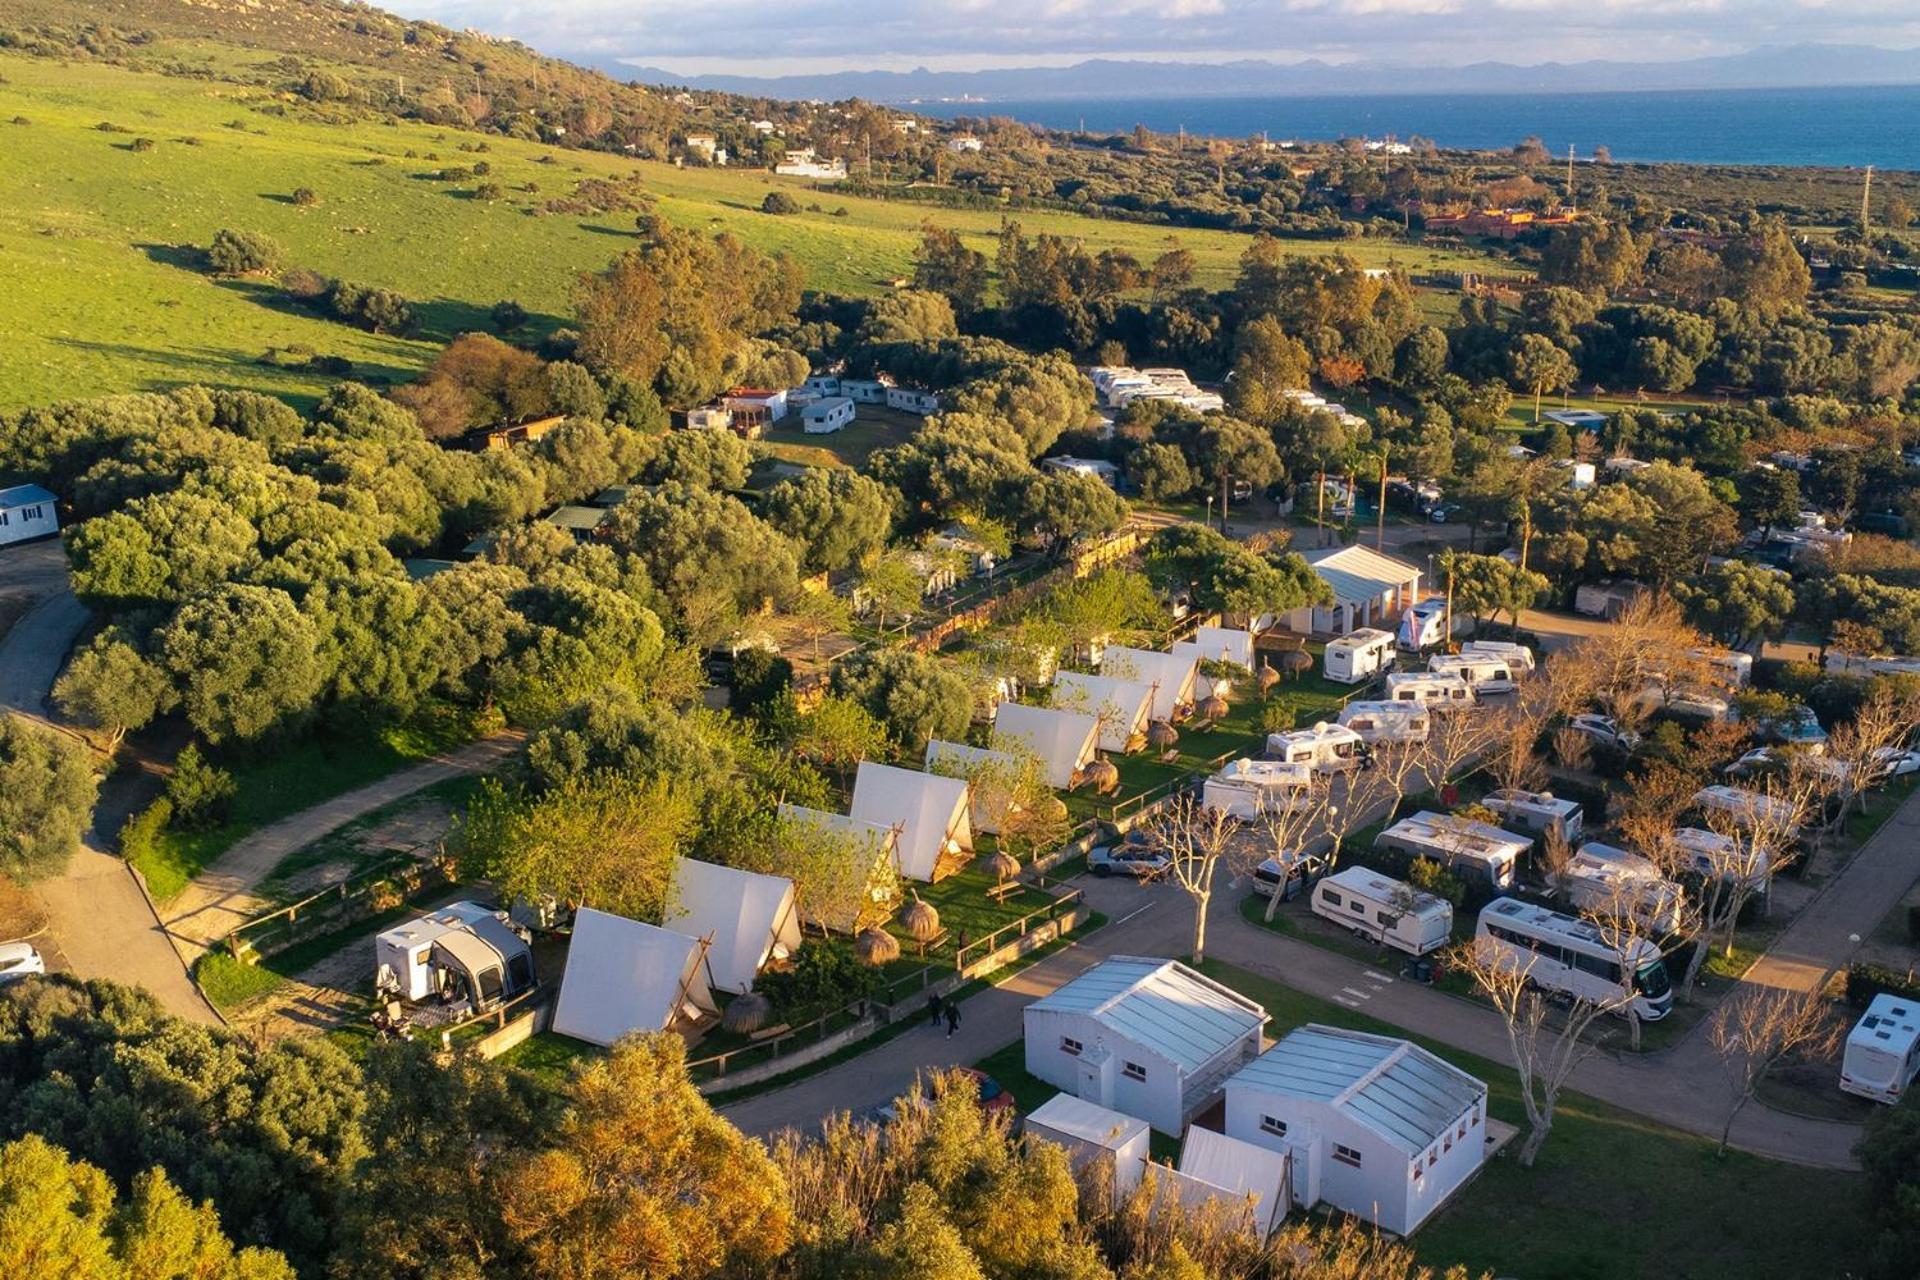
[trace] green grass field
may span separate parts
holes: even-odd
[[[410,377],[454,333],[481,327],[496,300],[516,299],[548,329],[565,319],[572,278],[600,266],[632,242],[634,214],[541,214],[538,206],[588,178],[638,173],[662,216],[684,226],[728,230],[759,250],[789,252],[805,265],[811,288],[873,294],[908,272],[922,222],[956,227],[989,252],[1001,213],[846,197],[760,171],[687,169],[413,124],[334,125],[301,119],[299,103],[236,85],[0,55],[0,276],[16,285],[0,323],[0,408],[199,381],[264,390],[309,402],[332,380],[324,375],[257,364],[265,348],[298,345],[353,360],[360,376]],[[197,253],[222,226],[267,233],[285,247],[293,264],[400,292],[418,304],[425,326],[418,340],[380,336],[281,308],[264,282],[216,281],[199,270]],[[1070,236],[1149,259],[1176,242],[1198,255],[1201,283],[1217,287],[1229,281],[1246,236],[1018,210],[1024,228]],[[1372,266],[1394,261],[1422,270],[1480,264],[1477,256],[1372,241],[1339,246]],[[472,198],[477,179],[455,184],[430,180],[434,170],[481,161],[507,195],[493,204]],[[782,217],[759,213],[760,199],[777,183],[820,210]],[[318,206],[296,207],[290,193],[304,185],[319,194]],[[1299,241],[1301,253],[1327,253],[1329,242]],[[462,142],[488,145],[485,155],[459,150]]]

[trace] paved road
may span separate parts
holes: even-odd
[[[189,963],[219,943],[228,933],[260,911],[265,904],[252,892],[289,854],[368,813],[445,780],[497,767],[518,750],[524,739],[519,733],[503,733],[463,746],[292,815],[255,832],[233,845],[163,908],[166,928]]]
[[[76,638],[89,619],[88,610],[62,585],[57,591],[40,599],[14,626],[0,643],[0,708],[44,720],[48,713],[47,696]]]

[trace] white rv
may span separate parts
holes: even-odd
[[[1267,740],[1267,755],[1274,760],[1305,765],[1319,772],[1339,772],[1365,766],[1371,761],[1371,750],[1356,731],[1337,724],[1319,722],[1310,728],[1270,734]]]
[[[1713,681],[1729,690],[1737,692],[1750,687],[1753,662],[1752,655],[1736,651],[1696,649],[1690,651],[1690,656],[1707,664]]]
[[[1410,856],[1430,858],[1495,890],[1506,890],[1514,884],[1518,862],[1531,850],[1532,840],[1481,822],[1423,810],[1388,827],[1375,838],[1373,848],[1397,850]]]
[[[1885,1103],[1898,1103],[1906,1087],[1920,1072],[1920,1002],[1882,992],[1874,997],[1862,1019],[1855,1026],[1846,1039],[1840,1083],[1842,1090]]]
[[[1516,689],[1519,676],[1505,659],[1487,655],[1462,653],[1456,655],[1436,654],[1429,659],[1429,669],[1432,673],[1459,676],[1473,689],[1476,697],[1491,694],[1512,692]]]
[[[1720,876],[1736,879],[1741,871],[1746,871],[1747,886],[1751,891],[1765,893],[1770,889],[1769,856],[1766,852],[1747,848],[1731,836],[1696,827],[1682,827],[1671,831],[1670,838],[1676,848],[1686,854],[1691,872],[1704,878]]]
[[[1445,946],[1451,939],[1453,907],[1442,899],[1415,889],[1403,882],[1356,865],[1317,881],[1311,900],[1312,912],[1372,940],[1418,957]]]
[[[1746,835],[1758,833],[1793,840],[1798,838],[1800,831],[1798,817],[1789,801],[1744,788],[1722,785],[1713,785],[1700,789],[1692,798],[1693,806],[1703,814],[1717,816],[1730,828]]]
[[[500,913],[470,901],[459,901],[378,934],[375,941],[375,990],[411,1004],[434,997],[445,999],[467,998],[477,1010],[517,995],[535,985],[531,949]]]
[[[1418,653],[1442,644],[1447,638],[1446,624],[1447,606],[1444,597],[1434,597],[1407,609],[1402,617],[1397,637],[1398,648],[1408,651]]]
[[[1395,637],[1387,632],[1369,628],[1362,628],[1327,643],[1323,661],[1324,674],[1328,680],[1348,684],[1356,684],[1372,679],[1377,673],[1391,668],[1395,654]]]
[[[1455,709],[1473,706],[1475,699],[1473,687],[1458,675],[1430,672],[1389,673],[1385,682],[1387,700],[1402,703],[1415,703],[1437,709]]]
[[[1658,948],[1645,939],[1635,938],[1623,949],[1608,944],[1590,922],[1508,897],[1491,902],[1478,916],[1475,945],[1483,954],[1494,953],[1521,967],[1538,987],[1594,1002],[1617,1001],[1631,983],[1631,1011],[1644,1021],[1662,1020],[1672,1009],[1671,983]]]
[[[1566,898],[1577,909],[1602,913],[1623,906],[1628,917],[1650,933],[1664,936],[1680,929],[1683,898],[1680,886],[1662,876],[1653,862],[1630,851],[1590,841],[1569,859],[1560,877]]]
[[[1513,642],[1489,640],[1471,640],[1461,646],[1461,654],[1493,657],[1505,660],[1516,676],[1530,675],[1536,670],[1537,664],[1533,650],[1526,645]]]
[[[1340,713],[1337,723],[1352,730],[1370,745],[1426,742],[1431,728],[1430,714],[1424,705],[1411,702],[1373,701],[1356,701],[1345,704]]]
[[[1242,758],[1231,762],[1204,782],[1203,803],[1208,808],[1250,821],[1266,813],[1285,812],[1310,800],[1316,771],[1307,763]]]
[[[1582,835],[1584,814],[1581,805],[1573,800],[1556,797],[1552,793],[1503,788],[1489,793],[1483,800],[1484,805],[1501,818],[1506,828],[1527,832],[1541,838],[1553,832],[1570,844],[1577,843]]]

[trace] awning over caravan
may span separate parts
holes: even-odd
[[[664,924],[677,932],[710,941],[706,959],[713,987],[741,994],[750,990],[759,971],[769,960],[789,956],[802,944],[793,882],[785,877],[761,874],[682,857],[675,862],[671,900]]]
[[[703,940],[587,907],[576,912],[566,970],[553,1017],[553,1031],[605,1047],[631,1032],[669,1029],[718,1011],[709,986]]]
[[[1039,757],[1049,785],[1062,789],[1072,786],[1075,772],[1096,757],[1099,723],[1095,716],[1086,712],[1036,707],[1004,701],[996,710],[994,724],[996,737],[1018,744]]]
[[[1126,751],[1134,734],[1145,734],[1152,717],[1155,689],[1149,682],[1122,679],[1112,676],[1062,672],[1056,675],[1052,700],[1054,709],[1075,711],[1095,716],[1100,722],[1099,746],[1107,750]]]
[[[969,785],[962,779],[950,778],[864,761],[858,767],[850,809],[853,819],[899,829],[896,853],[900,874],[911,879],[930,883],[944,854],[957,854],[972,850],[972,836],[968,802]]]

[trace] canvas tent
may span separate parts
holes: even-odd
[[[1039,758],[1048,784],[1058,789],[1070,788],[1078,770],[1096,757],[1099,723],[1095,716],[1085,712],[1036,707],[1004,701],[995,711],[995,737],[1020,744]]]
[[[849,813],[855,819],[897,829],[896,862],[902,877],[931,883],[943,857],[970,853],[973,844],[969,810],[969,789],[967,781],[864,761],[858,767]]]
[[[1193,702],[1198,658],[1192,655],[1181,655],[1121,646],[1109,646],[1104,651],[1101,662],[1102,674],[1154,684],[1155,688],[1152,718],[1172,722],[1176,717],[1176,712]]]
[[[1056,709],[1076,711],[1094,715],[1100,720],[1100,748],[1113,751],[1127,751],[1136,735],[1144,735],[1151,721],[1155,691],[1153,685],[1143,681],[1125,680],[1112,676],[1059,672],[1054,681],[1053,705]]]
[[[1261,1239],[1266,1238],[1284,1218],[1290,1205],[1289,1159],[1286,1153],[1267,1149],[1194,1124],[1185,1131],[1177,1170],[1169,1170],[1171,1186],[1183,1204],[1196,1209],[1208,1201],[1223,1201],[1223,1210],[1239,1209],[1248,1215],[1241,1223]]]
[[[1192,639],[1175,642],[1168,651],[1175,657],[1183,660],[1190,658],[1196,662],[1219,661],[1228,662],[1252,672],[1254,664],[1254,636],[1250,631],[1214,626],[1198,627]],[[1203,699],[1216,692],[1214,682],[1203,673],[1196,675],[1194,693],[1195,699]]]
[[[606,1047],[630,1033],[671,1029],[718,1012],[711,993],[706,961],[707,944],[702,939],[585,907],[576,912],[570,949],[551,1027],[555,1032]]]
[[[798,905],[803,922],[846,935],[858,931],[863,907],[889,905],[897,894],[896,849],[898,833],[889,827],[831,812],[783,803],[778,810],[780,820],[797,828],[814,831],[843,845],[847,862],[837,875],[823,877],[823,887],[842,890],[813,898],[802,895]]]
[[[1014,753],[936,739],[929,741],[925,756],[926,772],[968,780],[970,784],[970,819],[974,831],[997,835],[1007,819],[1016,809],[1010,790],[1020,773],[1021,763]]]
[[[786,958],[799,948],[802,938],[793,882],[785,877],[761,874],[683,857],[676,860],[666,926],[681,933],[708,941],[707,964],[713,987],[740,994],[750,990],[761,968],[771,960]]]

